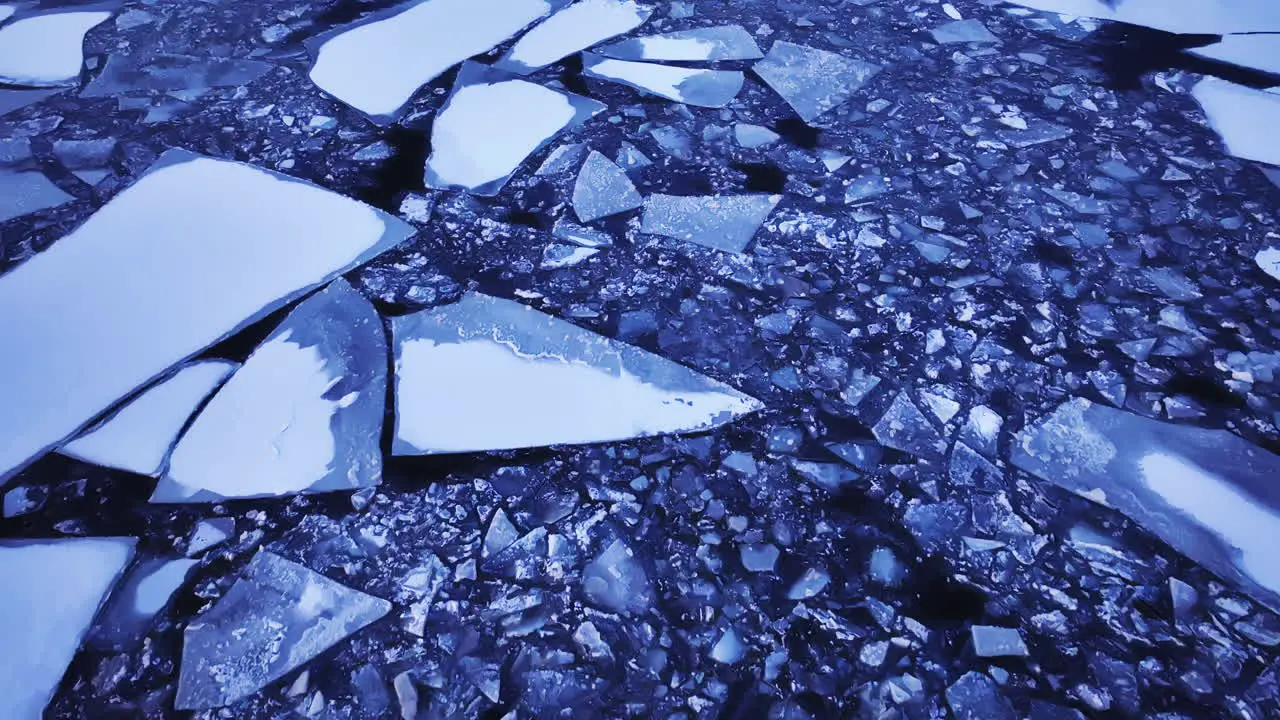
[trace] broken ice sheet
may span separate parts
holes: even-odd
[[[700,62],[706,61],[747,60],[759,59],[763,56],[752,35],[739,25],[720,26],[690,29],[624,40],[600,48],[597,52],[602,55],[623,60],[678,61]]]
[[[21,18],[0,28],[0,83],[29,87],[61,86],[75,84],[79,77],[83,60],[83,40],[88,31],[111,16],[109,11],[77,11],[48,13]]]
[[[52,183],[41,171],[26,171],[24,172],[0,172],[0,223],[25,215],[61,205],[75,199]]]
[[[1084,497],[1118,510],[1194,561],[1232,583],[1272,609],[1280,610],[1280,559],[1274,552],[1275,539],[1280,536],[1280,490],[1274,481],[1280,474],[1280,457],[1258,448],[1229,432],[1161,422],[1079,399],[1068,401],[1018,435],[1010,459],[1016,466]]]
[[[880,70],[879,66],[835,53],[777,40],[764,58],[753,66],[754,72],[758,75],[789,104],[806,123],[812,123],[825,113],[845,102]]]
[[[426,187],[440,189],[460,187],[480,195],[496,195],[523,161],[566,128],[580,124],[606,108],[603,104],[580,96],[554,90],[520,79],[511,79],[509,75],[482,65],[468,62],[459,71],[452,94],[434,119],[431,140],[432,151],[426,162],[424,178]]]
[[[613,59],[590,53],[583,53],[584,72],[587,76],[623,84],[639,90],[674,101],[696,106],[717,108],[725,106],[737,96],[745,80],[742,72],[678,67]]]
[[[585,223],[640,207],[643,203],[643,199],[625,172],[599,152],[592,151],[580,170],[573,190],[572,204],[579,221]]]
[[[509,300],[470,293],[457,303],[393,319],[396,377],[396,432],[393,455],[453,453],[614,441],[650,435],[698,431],[715,427],[763,407],[757,400],[673,362],[591,332]]]
[[[1202,80],[1193,87],[1192,94],[1204,111],[1212,128],[1222,139],[1229,153],[1237,157],[1280,166],[1280,134],[1274,130],[1280,123],[1280,94],[1253,89],[1216,78],[1209,77]]]
[[[1280,34],[1249,34],[1227,35],[1219,42],[1202,47],[1190,48],[1186,52],[1210,59],[1224,62],[1241,67],[1250,68],[1280,75]]]
[[[113,55],[108,56],[105,66],[80,93],[80,97],[139,97],[172,93],[188,99],[212,88],[237,87],[247,85],[263,76],[275,66],[266,62],[241,58],[216,58],[169,54],[160,54],[151,56]]]
[[[640,26],[649,18],[653,8],[636,3],[632,0],[579,0],[536,26],[517,41],[510,51],[494,66],[516,73],[525,74],[553,63],[569,55]]]
[[[370,302],[340,278],[296,307],[211,399],[176,445],[167,469],[150,501],[155,502],[206,502],[230,498],[267,497],[303,492],[322,492],[373,486],[381,481],[380,437],[385,406],[387,350],[381,320]]]
[[[678,196],[655,194],[645,198],[641,232],[688,241],[727,252],[742,253],[760,227],[781,199],[781,195],[695,196]]]
[[[5,620],[4,642],[0,647],[0,716],[10,720],[39,720],[104,599],[134,554],[135,538],[78,538],[34,541],[0,541],[0,614]]]
[[[347,587],[305,567],[266,551],[260,551],[253,557],[237,581],[209,611],[193,619],[185,630],[176,704],[177,709],[198,709],[223,707],[251,695],[388,613],[391,603]]]
[[[412,233],[412,226],[363,204],[308,184],[250,166],[174,150],[163,155],[140,179],[53,246],[0,277],[0,387],[0,481],[168,369],[257,320],[305,292],[393,247]],[[48,402],[51,389],[56,387],[60,402]]]
[[[88,639],[88,645],[105,650],[131,650],[140,643],[155,616],[168,604],[173,595],[185,582],[191,570],[199,562],[193,559],[153,557],[135,563],[106,604]]]
[[[1008,0],[1015,4],[1047,12],[1115,21],[1181,34],[1214,34],[1280,32],[1280,5],[1269,0],[1119,0]]]

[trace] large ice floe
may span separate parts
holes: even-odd
[[[719,250],[737,253],[744,251],[761,225],[781,200],[782,195],[694,196],[679,196],[654,194],[645,198],[641,232],[692,242]]]
[[[83,42],[87,32],[111,16],[111,12],[102,10],[84,10],[46,13],[18,19],[0,28],[0,83],[31,87],[72,85],[78,80],[83,62]]]
[[[1018,467],[1073,492],[1121,512],[1183,554],[1275,610],[1280,610],[1280,559],[1274,548],[1280,529],[1280,456],[1264,451],[1229,432],[1161,422],[1075,398],[1018,434],[1010,460]]]
[[[1189,49],[1188,52],[1198,56],[1264,72],[1280,75],[1280,33],[1266,33],[1264,34],[1245,34],[1227,35],[1218,42],[1205,46]]]
[[[619,83],[670,100],[696,106],[717,108],[725,106],[737,96],[744,82],[744,75],[738,71],[678,67],[642,62],[619,60],[591,53],[583,53],[584,72],[586,76]]]
[[[1280,32],[1280,4],[1269,0],[1007,0],[1014,4],[1038,10],[1072,16],[1082,16],[1131,24],[1174,33],[1193,34],[1216,34]]]
[[[847,101],[855,92],[869,81],[881,68],[874,64],[835,53],[783,41],[774,43],[765,57],[753,66],[753,71],[788,103],[806,123],[813,123],[824,114]]]
[[[515,73],[524,74],[549,65],[569,55],[640,26],[649,18],[653,9],[630,0],[580,0],[548,18],[520,38],[495,66]]]
[[[1280,166],[1280,132],[1275,131],[1280,125],[1280,94],[1253,89],[1216,78],[1204,78],[1192,88],[1192,95],[1202,107],[1212,128],[1220,135],[1230,154],[1242,158]]]
[[[396,383],[396,429],[392,452],[397,455],[453,453],[615,441],[651,435],[706,430],[761,408],[759,401],[685,367],[508,300],[470,293],[457,303],[393,319]]]
[[[244,164],[170,150],[135,183],[115,197],[72,233],[0,278],[0,420],[0,479],[4,479],[88,424],[107,409],[178,364],[310,290],[401,242],[413,231],[410,225],[361,203],[311,185]]]
[[[690,29],[656,35],[627,39],[600,48],[597,52],[605,56],[625,60],[706,62],[733,60],[754,60],[763,56],[753,37],[740,25],[721,26]]]

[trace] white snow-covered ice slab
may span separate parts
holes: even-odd
[[[1018,435],[1010,459],[1015,466],[1096,502],[1118,510],[1174,548],[1274,610],[1280,610],[1280,555],[1275,554],[1275,540],[1280,537],[1280,457],[1254,446],[1230,432],[1162,422],[1076,398],[1065,403]]]
[[[309,78],[324,91],[379,121],[391,121],[419,88],[468,58],[487,52],[517,34],[521,30],[565,4],[568,0],[415,0],[383,13],[379,13],[317,40],[313,48],[315,59]]]
[[[134,554],[135,538],[77,538],[34,541],[0,541],[0,618],[4,619],[5,628],[0,646],[0,716],[8,720],[39,720],[105,598]]]
[[[1202,80],[1193,87],[1192,94],[1204,111],[1211,126],[1223,140],[1230,154],[1242,158],[1280,166],[1280,132],[1275,131],[1280,125],[1280,94],[1250,88],[1211,77]]]
[[[855,92],[869,81],[881,68],[874,64],[835,53],[782,41],[776,41],[766,56],[752,67],[754,71],[791,106],[806,123],[812,123],[825,113],[847,101]]]
[[[636,28],[646,22],[653,9],[630,0],[580,0],[548,18],[521,37],[495,67],[524,75],[553,63],[571,54]]]
[[[584,72],[587,76],[619,83],[674,101],[697,106],[718,108],[726,105],[736,97],[744,82],[743,73],[736,71],[716,70],[678,67],[613,59],[590,53],[583,53]]]
[[[470,293],[457,303],[393,319],[396,378],[396,431],[392,450],[397,456],[473,452],[567,444],[594,443],[709,429],[761,408],[759,401],[685,367],[639,349],[596,334],[512,301]]]
[[[749,60],[760,59],[763,55],[751,34],[740,25],[725,25],[684,30],[623,40],[601,48],[596,52],[608,57],[626,60],[703,62],[708,61]]]
[[[88,31],[112,16],[108,11],[49,12],[19,19],[0,28],[0,83],[31,87],[48,87],[75,84],[79,77],[83,60],[83,40]]]
[[[24,215],[59,206],[75,199],[74,197],[57,187],[41,171],[24,171],[22,172],[0,172],[0,223]]]
[[[740,253],[744,251],[759,228],[781,199],[781,195],[693,196],[678,196],[655,194],[645,198],[641,232],[663,236],[696,243],[722,251]]]
[[[1268,32],[1280,32],[1280,4],[1270,0],[1125,0],[1109,3],[1102,0],[1005,0],[1011,3],[1038,10],[1072,16],[1081,16],[1128,23],[1173,33],[1192,34],[1218,34]]]
[[[1236,35],[1227,35],[1219,42],[1206,46],[1188,49],[1188,53],[1246,68],[1250,68],[1274,74],[1280,74],[1280,33]]]
[[[0,278],[0,402],[0,481],[84,427],[102,412],[178,364],[311,289],[395,246],[414,231],[405,222],[338,194],[255,167],[174,150],[165,154],[148,172],[64,238]]]

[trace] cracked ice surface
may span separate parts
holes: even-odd
[[[1043,11],[1072,16],[1082,16],[1128,23],[1174,33],[1199,34],[1219,34],[1261,32],[1280,32],[1280,5],[1269,0],[1121,0],[1117,2],[1110,0],[1008,0],[1015,4]]]
[[[623,60],[672,61],[689,61],[693,62],[735,60],[754,60],[763,56],[753,37],[740,24],[692,29],[622,40],[599,49],[599,54]]]
[[[58,86],[72,84],[78,79],[83,61],[83,40],[88,31],[111,16],[110,12],[101,11],[48,13],[18,20],[0,28],[0,83],[34,87]]]
[[[753,70],[796,111],[806,123],[812,123],[822,115],[845,102],[880,70],[879,66],[839,54],[783,41],[774,43],[767,55],[753,66]]]
[[[1230,153],[1238,157],[1280,166],[1280,134],[1274,130],[1280,125],[1280,95],[1235,84],[1216,78],[1206,78],[1195,85],[1191,93],[1203,109],[1212,128],[1219,134]]]
[[[588,76],[615,82],[674,101],[702,107],[722,108],[737,96],[745,80],[742,72],[677,67],[612,59],[589,53],[583,53],[584,73]]]
[[[781,200],[781,195],[708,196],[678,196],[655,194],[645,198],[641,232],[692,242],[723,251],[738,253],[743,252],[761,225]]]
[[[535,27],[518,40],[509,52],[496,66],[509,71],[524,74],[549,65],[567,56],[615,36],[625,33],[643,24],[652,13],[652,9],[631,0],[581,0],[555,14]]]
[[[393,335],[396,354],[396,435],[392,453],[399,455],[453,453],[612,441],[659,434],[689,432],[714,427],[761,408],[759,401],[685,367],[508,300],[470,294],[457,303],[393,319]]]

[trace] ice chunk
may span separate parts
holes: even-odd
[[[95,464],[153,477],[159,475],[172,447],[182,429],[201,403],[238,367],[237,363],[219,360],[211,360],[191,363],[181,368],[173,375],[147,389],[106,420],[59,449],[61,454]]]
[[[382,469],[380,440],[386,393],[386,342],[380,319],[370,302],[340,278],[296,307],[214,396],[179,441],[151,502],[205,502],[229,498],[265,497],[304,492],[321,492],[378,485]]]
[[[1255,262],[1258,266],[1262,270],[1273,278],[1280,280],[1280,247],[1269,247],[1258,251],[1255,257]]]
[[[1241,67],[1251,68],[1274,74],[1280,74],[1280,35],[1274,34],[1249,34],[1227,35],[1219,42],[1206,46],[1188,49],[1187,52],[1210,59],[1224,62]]]
[[[1164,423],[1075,398],[1017,435],[1011,459],[1017,467],[1123,513],[1183,554],[1274,609],[1280,609],[1280,560],[1273,551],[1274,539],[1280,536],[1280,491],[1273,479],[1280,475],[1280,457],[1260,449],[1227,431]]]
[[[720,663],[731,664],[739,662],[745,657],[747,649],[739,635],[733,628],[729,628],[722,634],[720,638],[711,649],[711,658]]]
[[[971,670],[946,689],[946,700],[956,720],[1016,720],[1020,717],[988,676]]]
[[[581,162],[588,149],[584,143],[571,143],[556,147],[548,153],[547,157],[534,173],[539,176],[554,175],[568,172]]]
[[[192,557],[227,540],[234,534],[235,526],[234,519],[225,517],[201,520],[194,530],[188,543],[187,556]]]
[[[510,301],[471,293],[457,303],[393,319],[396,366],[396,433],[392,453],[399,455],[469,452],[562,444],[604,442],[658,434],[705,430],[761,408],[760,402],[682,366]]]
[[[132,557],[136,541],[132,538],[80,538],[36,541],[0,541],[0,615],[5,621],[4,641],[0,648],[0,717],[13,720],[38,720],[59,684],[103,600]]]
[[[737,123],[734,128],[735,139],[740,146],[751,149],[770,144],[780,139],[780,135],[765,127],[758,125],[746,123]]]
[[[512,79],[506,74],[475,63],[466,63],[459,72],[452,94],[436,117],[432,130],[432,153],[425,163],[425,185],[430,188],[461,187],[479,195],[495,195],[524,160],[568,127],[579,124],[605,109],[604,105],[593,100],[554,90],[520,79]]]
[[[2,23],[10,17],[16,12],[16,7],[9,5],[0,5],[0,23]]]
[[[80,92],[81,97],[143,97],[175,93],[184,97],[213,88],[244,86],[258,79],[275,67],[272,63],[242,58],[223,58],[168,54],[135,56],[127,54],[110,55],[103,70]]]
[[[873,64],[827,51],[777,40],[763,59],[754,65],[753,70],[758,75],[791,106],[806,123],[812,123],[825,113],[847,101],[855,92],[869,81],[882,68]]]
[[[780,554],[779,550],[775,545],[766,543],[757,545],[745,544],[740,546],[740,559],[744,569],[750,572],[773,572]]]
[[[600,55],[625,60],[674,61],[701,62],[705,61],[750,60],[761,58],[762,54],[751,34],[740,25],[720,26],[690,29],[623,40],[599,49]]]
[[[52,183],[41,171],[28,171],[24,172],[0,172],[0,224],[14,218],[58,206],[75,199]]]
[[[327,93],[379,120],[388,120],[397,114],[419,88],[468,58],[488,51],[563,4],[565,0],[415,0],[382,13],[378,13],[320,40],[314,47],[315,62],[309,74],[312,81]]]
[[[1211,126],[1223,140],[1229,153],[1237,157],[1280,166],[1280,134],[1273,131],[1280,123],[1280,94],[1253,89],[1216,78],[1209,77],[1202,80],[1193,87],[1192,94],[1204,111]]]
[[[983,23],[975,19],[966,19],[946,23],[930,31],[937,43],[978,43],[999,42],[999,38],[990,32]]]
[[[885,446],[913,454],[923,458],[940,459],[945,451],[946,444],[937,431],[909,398],[907,393],[903,392],[897,395],[888,409],[873,428],[873,434],[878,441]]]
[[[579,220],[584,223],[637,208],[643,204],[643,199],[624,171],[600,153],[592,151],[580,170],[573,190],[572,205]]]
[[[0,88],[0,117],[27,106],[41,101],[61,91],[54,89],[16,89]]]
[[[1016,4],[1039,10],[1073,16],[1082,16],[1127,23],[1180,34],[1215,34],[1280,32],[1280,5],[1266,0],[1123,0],[1119,2],[1112,0],[1008,0]]]
[[[0,27],[0,83],[32,87],[42,87],[72,85],[78,81],[83,61],[83,40],[88,31],[111,16],[109,11],[83,11],[79,12],[54,12],[24,18]]]
[[[589,53],[583,53],[584,72],[587,76],[625,84],[636,89],[674,101],[696,106],[717,108],[725,106],[737,96],[744,82],[742,72],[678,67],[612,59]]]
[[[575,266],[599,253],[598,249],[574,245],[556,244],[548,245],[545,249],[539,266],[543,269],[557,269]]]
[[[995,626],[975,625],[970,628],[972,646],[976,655],[980,657],[992,657],[1011,656],[1024,657],[1028,655],[1028,650],[1020,634],[1017,629]]]
[[[1070,137],[1073,133],[1071,128],[1036,119],[1029,123],[1027,128],[1018,130],[1010,129],[997,130],[996,135],[998,139],[1016,148],[1021,149]]]
[[[645,198],[641,232],[669,237],[702,245],[727,252],[742,253],[760,227],[781,199],[781,195],[702,196],[677,196],[654,194]]]
[[[363,263],[400,242],[414,231],[404,222],[340,195],[247,165],[170,150],[133,186],[119,194],[70,235],[0,278],[0,389],[0,480],[83,427],[104,410],[175,365],[329,279]],[[55,387],[61,401],[48,402]]]
[[[496,66],[509,71],[524,74],[551,64],[567,56],[642,25],[652,13],[652,8],[638,4],[632,0],[581,0],[558,12],[532,29],[520,39]]]
[[[635,557],[633,551],[620,540],[614,540],[599,556],[585,567],[582,577],[582,588],[585,595],[592,604],[613,612],[634,614],[638,615],[647,611],[654,601],[653,590],[645,570]]]
[[[102,650],[130,650],[139,644],[156,614],[162,610],[185,581],[197,561],[189,559],[148,558],[135,563],[104,607],[102,614],[88,638],[89,645]]]
[[[245,698],[304,664],[333,645],[385,615],[391,609],[388,602],[347,587],[270,552],[260,551],[255,555],[236,582],[208,612],[196,618],[186,627],[176,702],[177,709],[200,709],[224,706]]]

